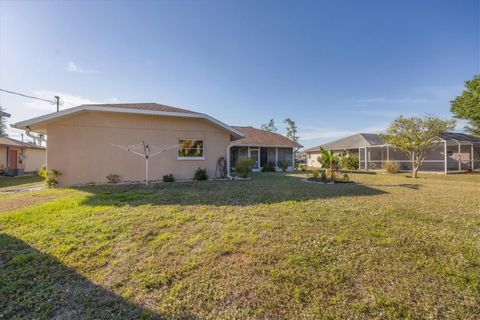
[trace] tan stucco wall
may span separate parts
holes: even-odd
[[[230,142],[230,134],[224,130],[202,119],[183,118],[137,115],[101,112],[86,112],[76,116],[64,119],[51,124],[47,127],[48,139],[47,164],[48,168],[59,170],[62,174],[58,179],[61,185],[68,185],[95,182],[107,182],[106,176],[111,173],[120,175],[123,181],[141,181],[145,179],[145,160],[141,157],[115,147],[110,144],[125,145],[132,145],[144,141],[148,144],[156,146],[169,145],[176,146],[178,138],[203,139],[205,160],[177,160],[177,152],[175,148],[150,158],[149,163],[149,179],[161,179],[163,175],[172,173],[176,179],[191,179],[197,167],[206,168],[209,176],[213,178],[218,158],[222,157],[226,158],[227,147]]]
[[[41,166],[42,166],[46,164],[46,150],[44,149],[40,149],[26,148],[25,150],[24,148],[25,155],[24,164],[24,168],[25,172],[33,172],[39,170]]]

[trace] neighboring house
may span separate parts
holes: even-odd
[[[376,169],[383,169],[386,162],[390,161],[399,163],[401,170],[411,170],[411,165],[406,154],[402,151],[394,148],[384,143],[383,139],[377,134],[360,133],[305,150],[307,154],[307,165],[311,167],[321,167],[317,159],[320,154],[320,147],[340,153],[345,152],[359,156],[359,168],[363,170]],[[439,136],[437,143],[427,156],[420,170],[424,171],[450,173],[467,171],[480,169],[480,138],[467,134],[447,132]]]
[[[267,164],[272,167],[277,171],[281,171],[278,165],[282,160],[288,163],[288,171],[294,170],[295,162],[295,150],[301,148],[301,145],[279,134],[251,127],[246,127],[234,126],[234,128],[244,134],[245,138],[233,141],[230,146],[230,165],[233,170],[237,162],[243,158],[249,157],[255,160],[253,171],[261,171],[263,167]]]
[[[22,174],[22,172],[29,173],[38,171],[41,166],[46,164],[46,147],[40,146],[30,143],[20,141],[4,136],[0,136],[0,173],[13,175]]]
[[[123,181],[145,181],[145,160],[139,156],[118,148],[118,146],[130,146],[145,142],[153,152],[164,151],[149,159],[149,179],[154,180],[161,179],[163,175],[173,174],[176,179],[191,179],[198,168],[205,168],[210,178],[214,178],[219,172],[219,164],[224,160],[229,168],[230,144],[247,137],[239,128],[232,127],[205,114],[154,103],[135,103],[133,104],[115,104],[83,105],[17,123],[15,127],[25,129],[48,135],[48,144],[47,165],[49,169],[56,169],[62,174],[58,178],[60,185],[68,185],[106,182],[108,174],[118,174]]]

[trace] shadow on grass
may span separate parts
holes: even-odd
[[[158,205],[167,204],[190,205],[237,205],[241,206],[257,204],[268,204],[289,201],[300,201],[331,198],[347,196],[371,196],[385,194],[385,191],[358,184],[317,185],[303,182],[304,176],[273,173],[252,174],[252,180],[244,181],[222,181],[186,182],[159,184],[148,187],[137,185],[110,185],[81,187],[80,190],[88,192],[92,194],[82,203],[83,205],[98,206],[108,205],[119,206],[129,205],[134,206],[147,204]]]
[[[27,184],[43,182],[43,178],[35,174],[31,174],[33,175],[28,175],[13,177],[0,176],[0,188],[9,187],[19,186]]]
[[[31,247],[21,240],[6,234],[0,234],[0,319],[161,319],[161,316],[132,303],[110,291],[95,284],[64,265],[55,258],[39,251]]]

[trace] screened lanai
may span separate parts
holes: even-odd
[[[480,170],[480,138],[470,135],[459,133],[454,133],[448,132],[439,136],[436,144],[428,154],[419,171],[423,171],[445,173],[456,173],[476,170]],[[372,134],[359,134],[335,141],[324,145],[326,150],[333,150],[339,152],[347,152],[359,156],[359,168],[362,170],[382,170],[388,161],[399,163],[400,170],[412,170],[411,164],[406,153],[384,143],[380,136]]]
[[[284,160],[288,165],[287,171],[294,171],[295,159],[294,155],[296,150],[301,147],[301,145],[279,134],[251,127],[241,127],[235,126],[234,128],[244,134],[245,138],[233,141],[229,147],[228,154],[228,170],[234,172],[236,164],[240,160],[244,158],[252,158],[254,161],[253,171],[261,171],[266,165],[280,172],[279,163]]]

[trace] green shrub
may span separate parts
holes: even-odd
[[[117,174],[110,174],[106,176],[108,183],[119,183],[120,181],[120,176]]]
[[[264,165],[262,168],[262,172],[275,172],[275,166],[271,163],[269,162],[265,164]]]
[[[169,175],[164,175],[162,179],[164,183],[165,182],[174,182],[175,180],[174,176],[172,175],[174,174],[167,174]]]
[[[320,170],[313,170],[312,173],[312,178],[317,179],[320,177]]]
[[[326,182],[328,178],[327,177],[326,171],[325,173],[324,170],[321,174],[321,180],[324,182]]]
[[[343,179],[342,177],[343,182],[349,182],[350,180],[349,176],[347,176],[349,175],[345,173],[344,175],[343,173]]]
[[[207,170],[205,169],[198,168],[195,173],[193,178],[194,180],[201,181],[208,180],[208,177]]]
[[[45,183],[46,183],[48,187],[54,187],[58,185],[58,180],[57,182],[56,177],[60,176],[62,174],[57,170],[54,169],[50,170],[49,171],[45,165],[43,166],[42,166],[38,174],[45,179]]]
[[[289,165],[289,162],[284,160],[278,162],[278,166],[283,172],[287,172],[286,171]]]
[[[240,177],[244,178],[248,177],[248,175],[252,170],[253,167],[255,163],[255,160],[251,158],[243,158],[236,163],[235,167],[237,170]]]
[[[341,165],[343,169],[352,170],[358,170],[359,168],[359,160],[358,156],[347,154],[346,156],[342,157],[341,164]]]
[[[385,171],[391,174],[398,173],[400,169],[400,165],[396,162],[389,161],[385,163],[385,168],[384,166]]]

